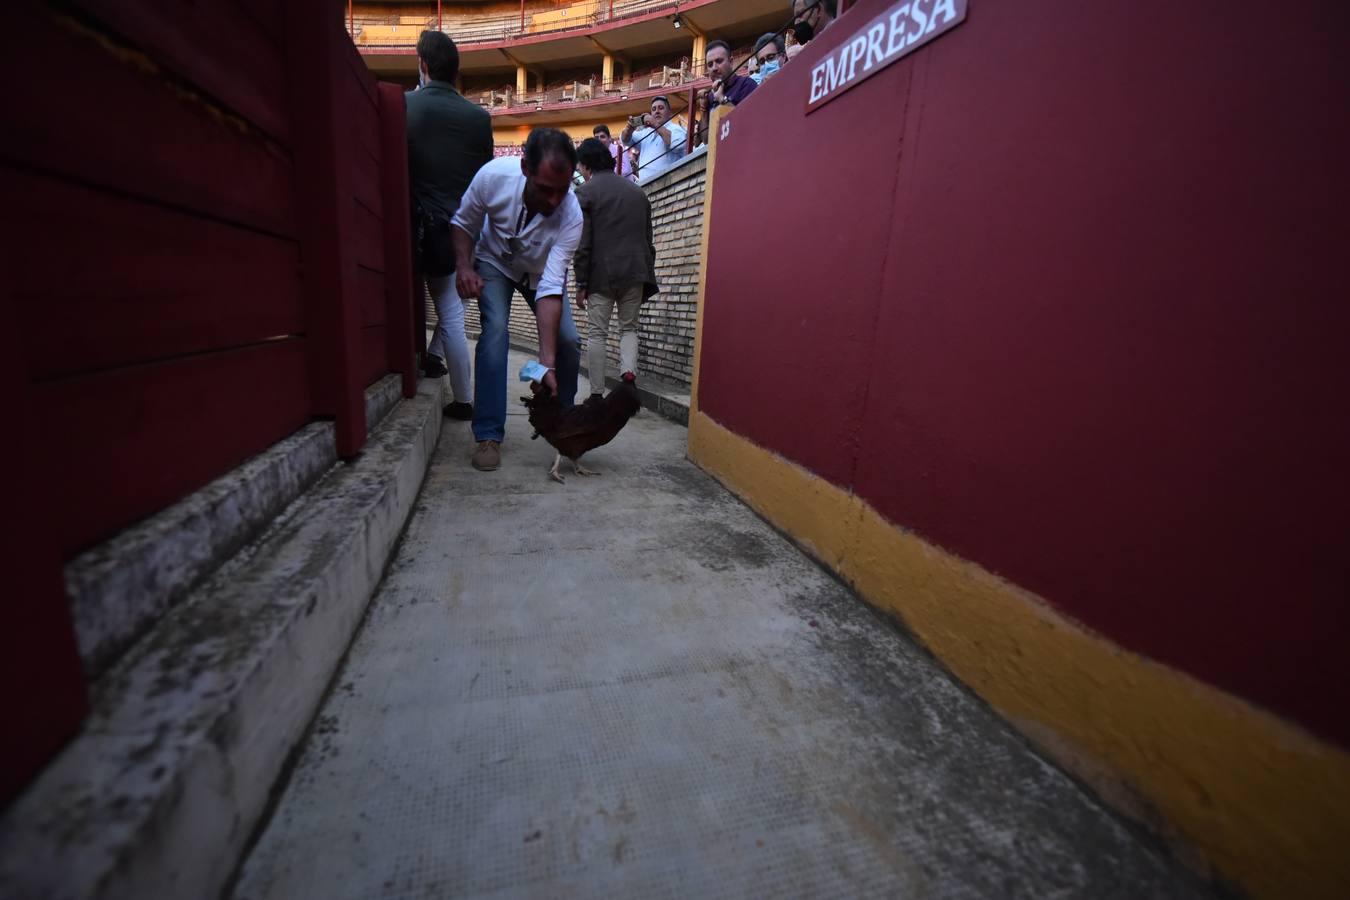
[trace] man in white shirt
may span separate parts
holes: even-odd
[[[476,348],[473,432],[478,443],[472,458],[473,467],[486,472],[498,468],[506,418],[508,327],[512,297],[519,290],[537,319],[541,364],[549,369],[543,384],[558,395],[564,406],[572,406],[577,390],[580,355],[576,328],[564,297],[565,278],[582,233],[583,213],[571,188],[577,153],[570,137],[556,129],[541,128],[531,131],[521,159],[506,157],[494,160],[477,171],[451,223],[459,296],[478,299],[482,331]]]
[[[667,170],[685,155],[687,134],[684,128],[671,120],[673,115],[669,101],[664,95],[652,99],[649,113],[641,117],[642,127],[635,127],[632,120],[621,136],[622,143],[628,146],[636,146],[639,152],[637,174],[639,182],[655,177]]]

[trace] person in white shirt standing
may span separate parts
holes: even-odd
[[[506,418],[509,308],[515,292],[520,292],[536,317],[540,348],[539,362],[549,370],[542,382],[567,406],[573,405],[577,389],[580,356],[577,332],[564,296],[566,274],[582,234],[583,214],[571,188],[577,157],[571,137],[556,129],[540,128],[529,133],[522,158],[503,157],[487,164],[476,173],[453,219],[452,236],[455,250],[457,287],[461,298],[479,300],[481,334],[476,348],[473,432],[477,445],[471,461],[475,468],[487,472],[498,468]]]
[[[621,135],[621,142],[628,146],[637,146],[639,153],[636,174],[639,181],[652,178],[667,170],[685,155],[687,135],[685,128],[672,120],[672,112],[668,98],[664,96],[658,96],[652,99],[649,114],[630,118],[628,126]]]

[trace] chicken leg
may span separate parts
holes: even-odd
[[[565,484],[565,480],[559,472],[560,463],[562,458],[562,454],[558,453],[552,466],[548,471],[548,473],[551,479],[561,484]]]
[[[599,476],[603,474],[597,471],[588,469],[583,466],[578,459],[576,460],[572,460],[575,474],[579,476]]]

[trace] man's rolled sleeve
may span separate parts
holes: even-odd
[[[573,202],[568,204],[565,213],[568,217],[559,230],[558,236],[548,255],[545,267],[536,290],[536,297],[560,296],[564,293],[567,269],[571,263],[581,238],[583,223],[580,207],[573,197]]]

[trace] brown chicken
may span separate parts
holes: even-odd
[[[563,456],[572,461],[574,472],[580,476],[598,475],[602,473],[584,468],[579,461],[582,455],[611,441],[641,406],[636,387],[631,382],[623,381],[604,398],[592,396],[585,403],[564,409],[555,397],[536,382],[531,383],[532,397],[521,397],[522,402],[529,410],[529,422],[536,429],[532,439],[542,436],[558,453],[549,472],[551,478],[560,483],[565,482],[558,470]]]

